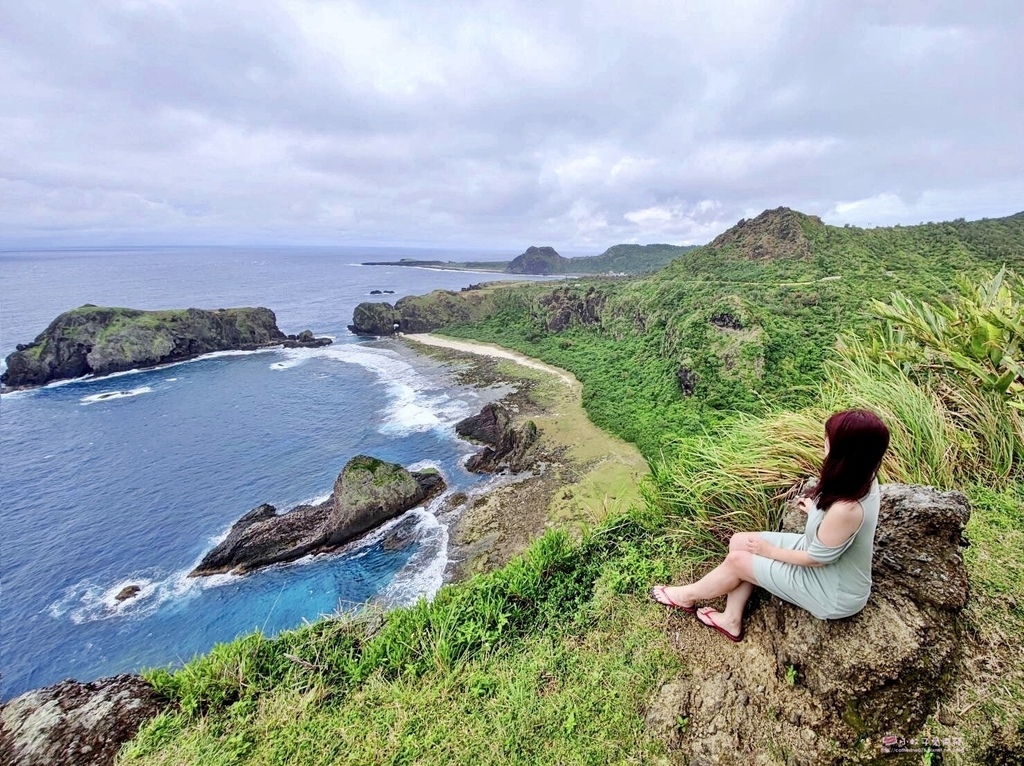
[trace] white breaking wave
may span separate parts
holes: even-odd
[[[93,404],[118,399],[129,398],[152,392],[152,388],[148,386],[144,386],[133,389],[89,395],[80,399],[80,404],[85,405]]]
[[[51,604],[48,610],[51,617],[57,618],[66,617],[75,624],[79,624],[118,617],[141,617],[153,615],[164,602],[191,598],[207,588],[220,586],[237,579],[236,575],[224,574],[201,578],[188,578],[191,567],[162,578],[139,576],[126,577],[110,586],[84,580],[68,588],[63,597]],[[141,588],[136,595],[120,602],[116,597],[127,585]]]
[[[317,357],[360,366],[374,374],[385,387],[390,401],[384,410],[384,421],[378,429],[382,433],[393,437],[447,427],[472,413],[471,403],[462,399],[454,398],[440,389],[436,382],[419,372],[396,352],[389,349],[353,344],[342,344],[312,349],[288,349],[278,352],[286,357],[270,365],[271,369],[282,370],[293,368]],[[467,391],[467,397],[474,396]]]

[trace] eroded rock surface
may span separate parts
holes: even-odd
[[[68,679],[52,686],[28,692],[4,704],[0,710],[0,761],[7,766],[105,766],[113,764],[120,746],[134,736],[142,724],[159,713],[165,704],[150,685],[139,676],[119,675],[84,684]]]
[[[441,476],[434,471],[410,472],[401,466],[366,456],[357,456],[348,462],[337,479],[331,497],[322,504],[300,506],[280,515],[273,505],[263,504],[245,514],[232,527],[227,537],[206,555],[189,576],[202,576],[232,571],[242,573],[277,563],[292,561],[306,555],[333,550],[423,502],[443,490],[445,485]]]
[[[955,668],[961,641],[959,615],[968,600],[968,580],[962,554],[969,509],[965,495],[921,486],[883,485],[874,557],[872,594],[863,612],[844,620],[824,621],[775,597],[755,599],[747,617],[745,640],[735,646],[688,618],[674,639],[680,652],[686,653],[692,673],[665,686],[652,701],[648,725],[695,762],[832,764],[874,761],[882,756],[882,736],[909,737],[917,733],[940,699]],[[804,515],[792,510],[783,528],[787,531],[803,531]],[[784,742],[785,758],[766,755]],[[669,723],[686,720],[685,732]]]
[[[518,427],[513,427],[511,416],[504,407],[492,403],[484,406],[480,413],[465,419],[456,424],[456,430],[460,435],[489,445],[469,458],[466,463],[467,470],[478,473],[494,473],[507,470],[517,473],[531,468],[536,461],[534,446],[540,434],[532,420]]]
[[[311,347],[329,344],[330,338],[315,338],[308,329],[298,336],[285,336],[277,326],[274,312],[263,307],[208,310],[193,309],[158,311],[103,307],[87,304],[58,316],[32,343],[18,345],[16,351],[7,357],[7,369],[0,378],[0,383],[12,389],[43,385],[51,381],[91,375],[100,375],[182,361],[212,352],[230,350],[249,350],[281,344],[297,347]]]

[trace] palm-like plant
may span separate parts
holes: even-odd
[[[976,284],[960,279],[957,283],[961,293],[948,303],[932,303],[913,300],[898,292],[892,295],[889,303],[872,301],[871,313],[887,322],[871,338],[869,346],[877,361],[888,363],[914,378],[921,378],[931,373],[943,375],[955,371],[965,377],[960,383],[971,383],[1008,396],[1007,404],[1024,410],[1024,281],[1004,267],[989,280]]]

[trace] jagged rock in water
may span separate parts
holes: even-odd
[[[301,332],[296,336],[290,336],[281,344],[286,348],[316,348],[330,345],[334,342],[329,338],[325,337],[316,338],[310,329]]]
[[[505,436],[509,429],[511,421],[508,411],[499,405],[491,403],[484,406],[478,414],[470,416],[457,423],[455,427],[456,431],[460,436],[493,446],[497,446]]]
[[[166,703],[143,678],[133,675],[119,675],[84,684],[71,680],[66,680],[52,686],[28,692],[4,704],[0,710],[0,759],[5,766],[111,766],[123,743],[133,738],[141,725],[161,712]]]
[[[141,590],[140,586],[132,584],[124,587],[115,597],[116,601],[121,602],[132,598],[138,595]]]
[[[292,561],[306,555],[333,550],[443,491],[445,483],[436,471],[410,472],[401,466],[366,456],[356,456],[346,464],[336,481],[332,495],[328,500],[315,506],[303,505],[279,515],[273,505],[263,504],[245,514],[232,527],[227,537],[206,555],[189,576],[202,576],[231,571],[242,573],[277,563]]]
[[[785,743],[791,763],[836,764],[877,760],[881,755],[881,736],[893,734],[909,737],[916,735],[941,698],[955,669],[961,640],[959,616],[968,599],[968,581],[962,553],[969,508],[965,495],[926,487],[883,484],[873,564],[873,589],[866,608],[850,618],[825,621],[774,597],[753,602],[741,644],[730,644],[712,632],[695,627],[694,641],[709,642],[699,653],[708,666],[690,665],[691,677],[674,679],[655,695],[647,716],[649,726],[694,761],[729,764],[750,763],[750,753],[764,752],[772,743]],[[806,516],[793,508],[784,525],[785,531],[802,531]],[[685,734],[664,723],[688,718]]]
[[[531,468],[536,459],[532,448],[539,436],[539,432],[532,420],[517,428],[512,426],[511,415],[498,404],[488,404],[476,415],[465,419],[455,426],[458,433],[489,445],[469,458],[466,463],[467,470],[478,473],[495,473],[506,469],[517,473]]]

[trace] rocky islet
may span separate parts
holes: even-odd
[[[97,376],[189,360],[208,353],[231,350],[253,350],[270,347],[303,348],[324,346],[332,342],[330,338],[316,336],[309,330],[288,336],[278,328],[275,312],[263,307],[205,310],[192,308],[179,310],[149,311],[127,308],[103,307],[87,304],[59,315],[32,343],[18,345],[6,360],[7,369],[0,378],[0,384],[7,390],[22,389],[89,375]]]

